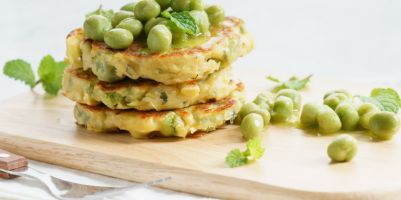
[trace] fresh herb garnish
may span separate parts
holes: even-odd
[[[33,88],[38,84],[41,83],[46,92],[52,95],[56,95],[60,91],[62,87],[62,83],[61,83],[64,70],[69,64],[62,61],[60,62],[55,62],[53,58],[49,54],[43,58],[41,62],[38,70],[39,80],[35,82],[35,76],[31,67],[30,64],[20,59],[13,60],[6,63],[4,67],[3,73],[8,76],[17,80],[20,80],[26,84]]]
[[[248,158],[246,158],[250,156],[254,159],[260,159],[263,155],[265,149],[261,147],[261,141],[258,137],[253,139],[249,140],[247,144],[247,150],[243,152],[240,151],[240,149],[236,148],[228,153],[225,163],[230,167],[236,167],[241,166],[247,163],[248,162]]]
[[[371,103],[375,105],[382,111],[389,111],[394,113],[397,114],[401,105],[401,100],[397,92],[394,90],[390,88],[385,89],[383,88],[376,88],[372,90],[370,97],[367,97],[359,95],[355,95],[355,97],[359,97],[362,102],[367,102]]]
[[[172,27],[176,26],[184,31],[185,33],[193,35],[196,33],[197,27],[195,19],[192,17],[188,11],[180,12],[175,12],[170,14],[169,12],[165,11],[160,14],[164,17],[171,20],[167,24],[168,26],[172,26]]]
[[[108,10],[103,10],[101,5],[97,10],[89,13],[85,15],[87,19],[89,16],[96,15],[101,15],[105,17],[110,21],[114,14],[114,11],[112,9]]]
[[[268,79],[275,82],[284,84],[281,87],[291,89],[298,90],[302,89],[306,84],[306,83],[310,81],[310,77],[313,75],[311,75],[306,78],[301,80],[300,80],[296,77],[295,76],[289,79],[288,81],[284,82],[281,81],[277,79],[270,76],[266,78]]]

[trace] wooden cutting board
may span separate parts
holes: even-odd
[[[259,161],[251,161],[245,166],[229,169],[225,164],[225,158],[228,152],[235,148],[246,149],[246,142],[242,137],[238,125],[229,125],[198,138],[155,138],[148,140],[133,139],[127,132],[117,133],[98,133],[86,130],[82,127],[76,125],[73,115],[73,102],[60,95],[54,98],[44,94],[43,90],[39,87],[32,92],[27,92],[2,102],[0,106],[0,148],[31,159],[123,179],[139,182],[144,182],[173,175],[175,179],[157,186],[211,197],[231,199],[385,199],[394,199],[401,196],[401,133],[397,134],[394,140],[386,141],[373,141],[363,134],[353,134],[359,140],[359,151],[355,159],[348,163],[331,163],[326,153],[327,147],[335,136],[318,136],[292,127],[272,126],[262,133],[262,146],[266,149],[265,154]],[[314,101],[322,102],[323,93],[335,89],[348,89],[351,93],[369,96],[372,89],[380,86],[336,80],[325,78],[313,77],[307,88],[302,90],[303,102]],[[286,80],[294,74],[277,73],[249,68],[234,67],[234,75],[243,81],[246,87],[248,100],[252,100],[258,93],[272,89],[278,85],[264,78],[269,75]],[[400,92],[401,88],[393,88]]]

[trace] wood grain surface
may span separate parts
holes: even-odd
[[[28,160],[25,158],[21,156],[17,155],[11,153],[0,149],[0,169],[7,170],[9,171],[12,170],[24,167],[28,165]],[[0,172],[0,178],[7,179],[9,179],[15,177],[15,176],[2,172]]]
[[[133,139],[128,132],[112,133],[98,133],[86,130],[82,127],[76,125],[73,115],[73,102],[60,95],[56,97],[47,96],[42,89],[38,88],[31,92],[27,92],[2,102],[0,106],[0,148],[35,160],[138,182],[144,182],[173,175],[175,179],[157,186],[212,197],[230,199],[395,199],[401,195],[401,133],[396,134],[394,140],[384,141],[374,141],[365,133],[353,133],[359,142],[359,152],[350,163],[332,163],[326,153],[327,146],[337,135],[319,136],[315,133],[308,132],[289,126],[272,125],[261,134],[262,146],[266,148],[265,155],[259,160],[250,162],[245,166],[234,168],[227,167],[224,162],[228,152],[235,148],[246,149],[246,143],[237,125],[228,125],[215,131],[197,138],[155,138],[148,140]],[[323,102],[323,93],[335,89],[348,89],[351,93],[368,96],[373,88],[381,86],[335,80],[326,78],[312,77],[308,87],[302,90],[303,102],[314,101]],[[234,75],[242,80],[246,86],[248,101],[252,100],[258,93],[273,89],[278,85],[264,78],[269,75],[281,79],[288,79],[295,74],[280,73],[241,67],[234,67]],[[393,88],[400,92],[401,88]],[[308,75],[298,75],[301,78]]]

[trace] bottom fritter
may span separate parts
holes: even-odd
[[[154,135],[173,137],[181,137],[185,138],[188,134],[194,133],[198,131],[203,131],[207,132],[212,131],[219,127],[223,126],[228,121],[233,122],[239,111],[246,99],[243,83],[238,83],[236,89],[226,97],[220,100],[198,105],[191,106],[181,109],[169,111],[149,111],[127,110],[114,110],[104,106],[90,106],[83,104],[77,103],[74,109],[74,115],[79,125],[84,125],[89,130],[93,130],[97,132],[108,132],[122,130],[129,131],[134,138],[149,138]]]

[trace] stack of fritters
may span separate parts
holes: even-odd
[[[136,42],[126,49],[122,50],[111,49],[103,42],[94,41],[86,37],[82,29],[76,29],[67,36],[67,62],[72,65],[66,68],[63,80],[63,95],[77,103],[74,109],[74,115],[79,125],[84,125],[87,129],[99,132],[106,131],[128,130],[134,138],[148,138],[155,135],[185,137],[189,134],[199,131],[210,131],[222,126],[228,121],[233,121],[245,100],[244,86],[231,80],[232,74],[230,64],[239,57],[244,56],[252,50],[254,46],[253,37],[247,30],[243,21],[233,17],[226,17],[224,25],[220,27],[210,29],[210,37],[205,40],[194,41],[183,47],[172,47],[170,51],[165,53],[150,53],[147,48],[146,43]]]

